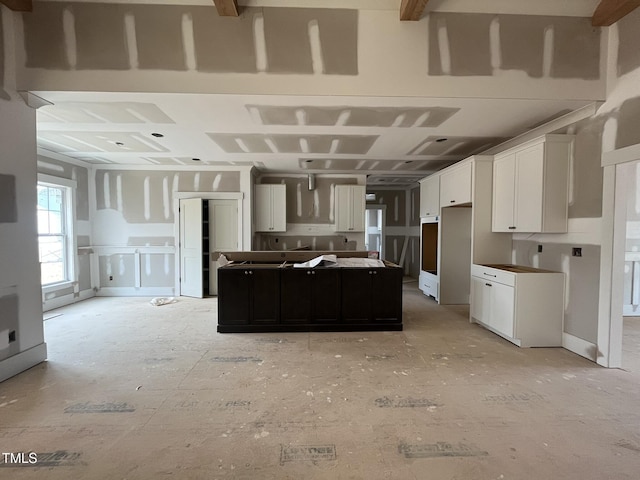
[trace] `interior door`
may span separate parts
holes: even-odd
[[[201,298],[203,297],[203,251],[202,244],[203,240],[202,223],[202,199],[198,198],[191,199],[180,199],[179,203],[180,207],[179,213],[180,217],[180,295]]]
[[[208,200],[209,222],[209,242],[210,253],[228,251],[236,251],[239,249],[238,226],[238,200],[229,200],[215,199],[213,200]],[[217,256],[213,255],[211,258],[209,286],[209,295],[218,295],[217,272],[218,265]]]

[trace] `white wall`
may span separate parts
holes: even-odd
[[[46,346],[44,342],[41,298],[40,293],[40,274],[37,245],[36,206],[36,138],[35,111],[25,105],[15,91],[11,50],[11,31],[5,18],[13,16],[4,6],[0,6],[3,22],[3,37],[4,80],[2,84],[5,98],[0,98],[0,173],[3,177],[3,201],[0,207],[0,305],[0,382],[46,359]],[[16,341],[8,344],[8,334],[14,330]]]

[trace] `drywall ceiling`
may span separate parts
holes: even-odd
[[[304,95],[313,87],[294,95],[270,94],[262,82],[276,76],[290,74],[313,76],[299,65],[314,65],[308,51],[299,60],[272,28],[265,37],[270,63],[266,72],[255,70],[261,60],[242,54],[254,49],[252,41],[246,50],[231,48],[238,45],[227,38],[227,53],[210,65],[207,53],[212,39],[201,32],[211,29],[196,22],[201,16],[194,16],[193,54],[198,61],[192,69],[217,74],[219,89],[226,71],[257,74],[253,88],[243,94],[183,93],[107,93],[33,90],[34,94],[51,104],[37,110],[38,144],[42,152],[53,152],[95,165],[184,166],[252,166],[264,172],[366,174],[370,184],[409,184],[470,155],[480,153],[532,128],[589,104],[595,97],[575,95],[571,101],[528,92],[525,98],[514,98],[514,93],[471,96],[467,86],[446,97],[401,95],[397,96],[373,96],[365,91],[360,95]],[[73,4],[74,22],[65,21],[59,10],[62,0],[45,0],[33,14],[25,14],[27,67],[37,73],[41,67],[52,72],[51,77],[71,69],[119,72],[132,67],[126,63],[134,56],[141,73],[150,70],[160,79],[170,70],[190,64],[180,44],[183,32],[173,31],[174,44],[158,36],[149,5],[205,5],[216,11],[211,0],[140,0],[130,9],[138,24],[137,50],[124,45],[104,56],[105,42],[95,43],[96,37],[108,36],[116,25],[115,40],[128,32],[120,10],[95,31],[95,10]],[[477,38],[468,34],[469,22],[489,21],[481,15],[485,13],[590,17],[599,0],[486,0],[430,0],[427,12],[472,12],[481,16],[466,17],[462,26],[450,22],[452,39]],[[505,25],[504,70],[497,73],[509,78],[538,78],[543,64],[541,35],[547,23],[533,25],[540,44],[535,47],[509,49],[509,36],[520,36],[512,18]],[[358,44],[365,34],[360,33],[349,41],[335,44],[329,35],[321,38],[327,63],[314,80],[358,79],[358,62],[366,66],[367,58],[357,59]],[[275,25],[281,20],[266,7],[315,7],[397,11],[400,0],[238,0],[240,8],[265,7],[264,17]],[[465,76],[487,76],[493,72],[478,71],[467,64],[479,55],[464,52],[464,66],[453,62],[449,71],[441,71],[444,60],[428,66],[432,81],[441,84],[465,81]],[[69,37],[84,47],[80,50],[50,49],[49,37],[40,33],[48,20],[46,12],[58,19],[54,29],[62,43]],[[598,64],[573,56],[569,65],[578,71],[557,74],[578,79],[576,85],[586,85],[590,79],[583,70]],[[434,41],[428,57],[436,60],[443,47]],[[82,3],[124,3],[120,0],[84,0]],[[160,64],[153,48],[157,42],[164,52]],[[485,45],[482,67],[487,68],[489,47]],[[419,31],[405,26],[401,33],[411,34],[424,30],[425,23]],[[467,45],[453,42],[450,48],[465,49]],[[163,15],[184,14],[165,9]],[[487,42],[489,25],[481,33]],[[248,72],[240,63],[246,60],[250,63]],[[251,22],[227,24],[238,28]],[[41,7],[58,2],[53,10]],[[564,41],[560,31],[556,32],[558,42]],[[90,87],[76,83],[76,90]],[[77,29],[70,37],[71,22]],[[345,59],[335,53],[345,51]],[[529,63],[521,61],[529,54]],[[557,73],[550,67],[551,77]]]
[[[357,173],[372,175],[396,183],[400,180],[414,181],[470,155],[476,154],[547,121],[587,105],[587,101],[357,97],[246,96],[230,95],[49,92],[34,93],[54,104],[37,109],[38,144],[41,149],[58,153],[93,164],[249,166],[272,172]]]

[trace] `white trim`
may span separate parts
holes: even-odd
[[[594,102],[535,128],[504,142],[485,151],[481,152],[481,155],[494,155],[535,140],[540,137],[549,134],[562,128],[570,126],[581,120],[589,118],[596,114],[603,102]]]
[[[88,169],[90,169],[96,165],[71,157],[48,150],[38,146],[37,149],[37,156],[67,163],[76,166]]]
[[[254,167],[245,166],[223,165],[208,165],[204,162],[203,164],[194,166],[188,165],[155,165],[105,164],[92,164],[92,169],[99,170],[110,170],[133,171],[139,170],[142,171],[169,171],[173,172],[178,171],[199,171],[203,172],[218,171],[238,171],[236,172],[248,171]]]
[[[48,174],[38,173],[38,183],[42,183],[49,184],[55,186],[60,186],[75,189],[77,188],[77,181],[73,180]]]
[[[10,357],[0,361],[0,382],[12,377],[46,360],[47,356],[47,350],[46,343],[43,342],[35,346]]]
[[[640,144],[637,144],[607,152],[602,153],[601,165],[604,167],[624,163],[637,161],[640,157]]]
[[[237,200],[241,200],[245,197],[243,192],[180,192],[176,191],[178,192],[173,192],[173,196],[174,200],[194,198],[210,199],[217,200],[225,200],[230,199]]]
[[[47,300],[43,302],[43,312],[45,312],[58,308],[76,303],[96,296],[96,292],[92,289],[89,289],[78,292],[78,296],[71,294],[62,296]]]
[[[71,281],[65,281],[61,282],[47,285],[46,286],[42,286],[42,294],[46,294],[67,289],[74,286],[75,282]]]
[[[570,334],[563,332],[562,345],[564,348],[583,357],[595,362],[596,358],[597,346],[592,343]]]
[[[140,296],[144,297],[167,296],[175,296],[175,291],[173,287],[143,287],[139,288],[131,287],[103,287],[96,292],[95,296],[99,297],[116,296]]]
[[[177,251],[175,246],[93,246],[94,255],[101,256],[107,255],[128,254],[173,254]]]
[[[246,239],[243,238],[244,224],[246,221],[250,222],[251,216],[251,208],[249,202],[251,199],[250,193],[245,194],[243,191],[237,192],[181,192],[173,192],[172,200],[173,204],[174,222],[173,226],[174,234],[174,286],[171,291],[180,296],[180,277],[181,273],[180,260],[180,200],[184,199],[197,198],[204,200],[237,200],[237,206],[238,218],[237,221],[239,250],[250,250],[251,233],[250,228]],[[243,175],[241,173],[240,186],[242,190]],[[251,173],[248,169],[245,173]]]

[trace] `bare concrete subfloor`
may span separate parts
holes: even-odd
[[[0,465],[1,479],[301,479],[581,479],[637,479],[640,471],[640,370],[606,370],[563,349],[520,349],[467,320],[468,307],[442,307],[419,293],[415,283],[405,285],[404,304],[405,326],[404,332],[371,333],[216,334],[216,299],[181,299],[175,304],[155,307],[145,298],[96,298],[48,313],[45,328],[50,360],[0,384],[0,449],[4,452],[37,452],[37,465]],[[627,351],[638,351],[637,334]]]

